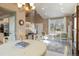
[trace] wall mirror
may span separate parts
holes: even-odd
[[[19,19],[19,24],[22,25],[24,25],[24,21],[21,19],[20,21]]]

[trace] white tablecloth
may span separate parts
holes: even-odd
[[[40,56],[45,54],[47,49],[45,44],[43,42],[36,40],[24,40],[24,42],[28,42],[30,44],[25,48],[18,48],[14,45],[18,42],[21,42],[18,40],[14,41],[12,41],[11,43],[11,41],[4,44],[0,46],[0,56],[3,56],[1,55],[6,56]]]

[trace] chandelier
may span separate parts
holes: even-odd
[[[19,3],[17,4],[19,9],[22,9],[26,11],[30,11],[35,9],[34,3]]]

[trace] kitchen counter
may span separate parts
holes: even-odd
[[[10,41],[0,46],[0,56],[41,56],[45,55],[45,54],[47,50],[46,46],[43,42],[36,40],[23,40],[23,41],[28,43],[30,44],[26,47],[24,48],[17,48],[15,45],[16,43],[21,42],[20,40],[15,40],[17,41]]]

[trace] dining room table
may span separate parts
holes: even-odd
[[[45,45],[42,41],[36,40],[16,40],[12,41],[9,41],[1,45],[0,46],[0,56],[44,56],[46,54],[47,50],[46,43]]]

